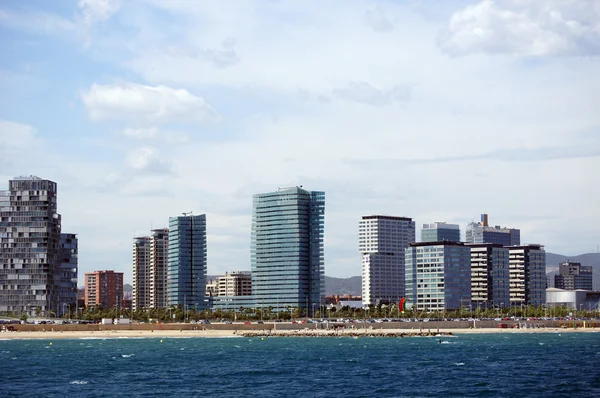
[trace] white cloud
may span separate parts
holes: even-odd
[[[365,11],[365,23],[369,26],[374,30],[378,32],[387,32],[392,31],[394,27],[392,23],[386,16],[384,11],[380,8],[374,8],[376,9]]]
[[[202,49],[192,45],[184,46],[179,45],[175,46],[169,46],[165,51],[168,55],[181,58],[189,57],[196,60],[212,63],[219,68],[225,68],[236,64],[240,61],[235,49],[236,40],[232,38],[229,38],[223,41],[221,49]]]
[[[12,121],[0,120],[0,148],[4,148],[8,150],[19,149],[24,149],[31,145],[36,138],[36,129],[32,126]]]
[[[128,152],[125,161],[126,166],[137,173],[146,174],[168,174],[173,172],[173,167],[168,160],[162,157],[158,149],[150,147],[142,147]]]
[[[408,102],[411,98],[412,87],[410,86],[397,85],[388,90],[383,90],[376,88],[365,82],[352,82],[348,88],[333,89],[333,93],[336,97],[360,103],[363,103],[375,106],[384,106],[389,105],[395,102]]]
[[[145,38],[157,36],[156,27],[161,24],[162,18],[138,22],[139,33],[131,47],[134,54],[125,64],[152,84],[169,84],[182,86],[248,88],[295,95],[300,90],[306,90],[318,96],[328,96],[333,89],[343,87],[352,81],[364,81],[376,87],[385,89],[407,80],[403,78],[415,47],[424,49],[425,55],[421,51],[422,62],[431,62],[431,37],[421,34],[425,27],[421,20],[398,4],[386,4],[385,9],[341,2],[268,2],[245,3],[242,9],[231,12],[231,8],[221,1],[208,5],[195,2],[165,2],[155,1],[155,5],[167,16],[166,20],[177,17],[182,23],[176,33],[166,29],[158,40],[148,43]],[[235,39],[235,62],[226,63],[227,67],[220,67],[203,56],[205,49],[215,49],[227,38]],[[387,21],[403,21],[385,34],[373,29],[373,22],[381,30],[385,24],[381,18]]]
[[[600,56],[600,2],[593,0],[527,0],[483,0],[453,14],[447,28],[442,31],[438,39],[438,44],[443,51],[451,55],[463,55],[471,53],[503,53],[527,56]]]
[[[33,153],[40,141],[37,135],[36,129],[32,126],[12,121],[0,120],[0,165],[8,166],[14,162],[18,162],[22,161],[22,157],[26,152]]]
[[[184,89],[174,89],[160,85],[155,87],[131,83],[101,85],[93,84],[89,90],[82,95],[82,100],[87,110],[89,117],[93,120],[131,120],[139,122],[161,123],[170,122],[198,122],[219,120],[217,112],[201,98],[194,95]]]
[[[128,128],[122,131],[122,134],[125,136],[142,140],[146,140],[155,139],[159,134],[158,128],[154,127],[148,128],[138,128],[136,129],[132,128]]]
[[[118,11],[121,5],[121,0],[79,0],[78,6],[80,10],[85,24],[89,26],[95,23],[102,22],[108,20],[112,15]]]
[[[161,131],[156,127],[150,127],[148,128],[126,128],[121,132],[124,136],[140,140],[149,141],[160,141],[171,144],[182,144],[189,141],[189,136],[183,132],[173,131]]]

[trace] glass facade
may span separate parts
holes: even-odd
[[[467,225],[466,234],[466,242],[472,244],[482,244],[486,243],[499,244],[505,246],[516,246],[520,245],[520,230],[512,228],[502,228],[498,226],[493,227],[480,225],[482,223],[471,223]]]
[[[206,215],[169,217],[167,287],[168,305],[180,305],[196,309],[204,309],[206,305],[205,298],[207,266],[206,221]]]
[[[460,242],[460,230],[458,225],[454,224],[447,224],[444,222],[438,222],[434,223],[428,224],[423,224],[421,232],[421,242],[439,242],[443,241]]]
[[[431,243],[413,243],[406,250],[406,297],[410,306],[416,311],[438,311],[458,309],[462,307],[467,307],[471,306],[470,259],[470,249],[461,243],[439,242]]]
[[[309,191],[297,187],[280,189],[275,192],[253,195],[253,210],[251,244],[252,286],[255,307],[260,308],[272,307],[276,311],[282,311],[299,307],[307,309],[310,314],[324,302],[324,249],[323,245],[324,229],[325,192]]]

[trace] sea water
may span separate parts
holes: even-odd
[[[547,333],[515,334],[460,335],[455,337],[365,338],[176,338],[104,339],[0,340],[0,396],[91,397],[128,395],[139,396],[310,397],[419,397],[423,396],[522,397],[600,397],[600,333]]]

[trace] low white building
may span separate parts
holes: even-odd
[[[581,290],[566,290],[555,288],[548,288],[546,291],[546,304],[550,307],[565,307],[572,310],[581,310],[592,311],[599,310],[600,302],[600,292]]]

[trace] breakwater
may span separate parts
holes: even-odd
[[[381,330],[369,330],[365,329],[357,330],[322,330],[309,329],[305,330],[294,330],[282,331],[264,330],[242,331],[237,331],[235,335],[240,335],[244,337],[348,337],[352,338],[367,337],[390,337],[394,338],[415,337],[453,336],[453,332],[432,332],[428,331],[410,332],[404,332]]]

